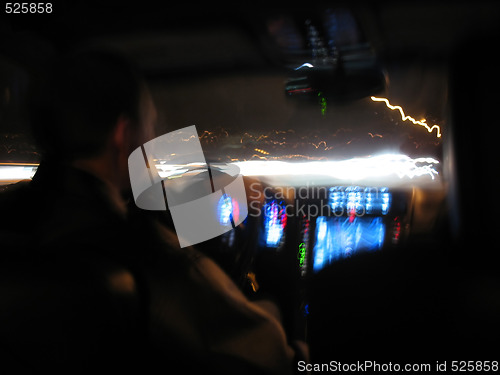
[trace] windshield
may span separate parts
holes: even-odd
[[[163,115],[165,129],[196,124],[203,145],[213,153],[212,159],[222,161],[247,160],[327,160],[384,153],[402,153],[412,156],[425,156],[440,157],[441,136],[445,122],[446,100],[446,74],[420,66],[396,68],[387,74],[391,79],[389,88],[381,95],[344,103],[337,103],[319,94],[316,101],[303,102],[287,98],[284,92],[285,75],[244,75],[213,77],[195,81],[160,85],[154,85],[153,89],[159,110]]]
[[[352,101],[336,101],[321,93],[306,97],[289,97],[285,92],[286,73],[280,72],[271,72],[243,74],[223,74],[209,77],[153,83],[152,88],[159,113],[158,135],[186,126],[196,125],[207,161],[214,163],[239,163],[242,173],[265,175],[303,175],[307,173],[326,174],[330,165],[322,162],[344,161],[356,158],[374,159],[364,167],[368,175],[334,175],[329,177],[347,177],[352,179],[377,176],[377,167],[381,173],[387,172],[387,160],[412,165],[409,171],[399,171],[408,178],[412,172],[426,175],[428,180],[434,180],[439,176],[443,136],[446,126],[447,85],[445,67],[427,66],[420,61],[404,65],[388,66],[386,70],[387,88],[379,94]],[[269,162],[286,162],[289,167],[282,163]]]

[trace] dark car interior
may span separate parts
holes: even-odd
[[[95,46],[121,51],[133,60],[147,79],[158,111],[157,135],[195,124],[206,159],[214,169],[233,163],[244,177],[247,202],[221,201],[217,219],[232,218],[238,205],[248,205],[248,217],[239,225],[222,235],[194,246],[216,261],[251,300],[269,296],[281,307],[284,328],[290,338],[304,340],[309,346],[311,363],[373,359],[435,363],[450,353],[455,360],[497,360],[500,329],[500,273],[495,236],[497,199],[494,187],[499,158],[496,151],[499,86],[498,54],[500,7],[496,2],[322,2],[274,7],[234,7],[191,9],[163,6],[155,9],[122,3],[119,8],[78,1],[54,5],[51,14],[2,14],[0,21],[0,189],[32,176],[41,158],[29,132],[29,93],[54,55],[78,46]],[[28,269],[2,255],[1,306],[3,337],[49,334],[34,325],[43,323],[29,316],[65,315],[56,307],[59,294],[71,294],[67,286],[59,291],[44,271]],[[133,305],[128,296],[115,299],[106,290],[97,302],[109,306],[108,313]],[[183,173],[169,168],[167,157],[156,166],[172,181],[182,180]],[[153,213],[166,225],[174,229],[169,211]],[[23,212],[1,212],[3,222]],[[117,271],[108,265],[100,265],[102,272]],[[16,245],[9,242],[8,253],[16,253]],[[1,345],[15,353],[6,338]],[[77,275],[69,277],[79,289]],[[15,166],[25,172],[13,176]]]

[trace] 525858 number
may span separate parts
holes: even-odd
[[[477,372],[485,371],[486,372],[490,371],[497,372],[499,369],[499,361],[452,361],[451,367],[451,371],[470,372],[470,371]]]
[[[52,13],[53,10],[52,3],[5,3],[5,12],[9,14],[11,13],[16,14],[23,14],[30,13],[34,14],[36,13],[40,14],[45,13]]]

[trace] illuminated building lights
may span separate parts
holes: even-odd
[[[323,268],[324,264],[330,263],[329,260],[325,259],[327,251],[325,244],[325,240],[327,229],[326,217],[318,217],[316,224],[316,245],[314,249],[314,260],[313,267],[314,271],[318,271]]]
[[[400,217],[395,217],[393,223],[392,242],[393,244],[397,244],[399,242],[401,235],[401,222],[399,218]]]
[[[261,149],[256,148],[256,149],[253,150],[257,152],[258,152],[264,155],[269,155],[269,152],[266,151]]]
[[[218,218],[221,225],[230,226],[236,221],[238,221],[239,215],[239,207],[237,201],[233,199],[229,196],[227,194],[223,194],[219,201],[218,206]]]
[[[403,111],[402,107],[398,106],[394,106],[390,104],[388,99],[371,96],[371,100],[375,102],[384,102],[389,109],[394,110],[399,110],[400,114],[403,121],[409,121],[416,125],[424,126],[430,134],[436,128],[436,137],[441,138],[441,131],[439,125],[433,125],[432,127],[427,124],[425,119],[419,121],[410,116],[405,115],[404,111]]]
[[[299,267],[303,267],[305,262],[306,252],[306,246],[303,242],[299,244],[299,249],[297,257],[299,261]]]
[[[338,260],[349,257],[359,252],[380,250],[383,247],[385,240],[386,227],[381,217],[357,217],[353,220],[349,217],[331,217],[319,216],[316,221],[316,229],[315,244],[313,250],[313,269],[316,273],[324,267]]]
[[[218,212],[219,222],[223,225],[231,225],[232,204],[231,200],[228,196],[224,194],[219,201],[218,208]]]
[[[264,234],[266,246],[271,247],[277,247],[281,242],[287,222],[287,218],[285,210],[275,199],[264,206],[264,222],[265,232]]]
[[[319,102],[321,110],[322,115],[324,116],[326,115],[327,103],[326,98],[324,97],[322,92],[319,92],[317,95],[319,99]]]
[[[299,263],[300,273],[302,277],[306,274],[308,265],[308,252],[309,234],[310,220],[304,215],[302,218],[302,228],[300,237],[302,241],[299,245],[299,250],[297,256]]]
[[[387,215],[389,211],[391,202],[391,194],[386,187],[379,188],[371,187],[362,188],[358,186],[349,186],[347,187],[339,186],[329,188],[329,204],[335,216],[347,214],[351,219],[352,223],[354,216],[368,214]]]
[[[330,206],[334,214],[340,214],[343,212],[344,208],[345,196],[345,192],[343,188],[341,187],[334,187],[330,188]]]
[[[381,209],[383,215],[386,215],[389,209],[391,200],[391,196],[390,194],[387,190],[387,188],[383,188],[381,189],[382,201]]]

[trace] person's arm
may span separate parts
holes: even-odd
[[[199,285],[208,289],[213,299],[213,303],[207,308],[207,335],[206,339],[210,344],[210,349],[220,355],[235,357],[272,373],[290,373],[293,368],[294,350],[288,345],[286,335],[277,316],[269,312],[273,310],[277,313],[277,307],[273,307],[273,302],[265,302],[257,303],[249,301],[228,276],[213,261],[206,257],[200,257],[196,262],[193,271],[192,276]],[[210,324],[211,320],[216,324]]]
[[[276,313],[280,310],[271,302],[253,302],[248,299],[230,278],[214,261],[192,248],[180,248],[175,245],[175,236],[170,230],[161,230],[162,242],[171,245],[162,249],[158,258],[148,266],[145,275],[148,280],[150,292],[150,330],[153,342],[158,347],[160,355],[167,352],[173,346],[178,352],[177,356],[189,355],[191,363],[206,363],[210,366],[216,366],[220,373],[266,373],[283,374],[292,373],[296,367],[297,358],[304,358],[307,352],[302,346],[297,354],[297,346],[289,343],[278,314],[273,314],[267,307],[273,307]]]

